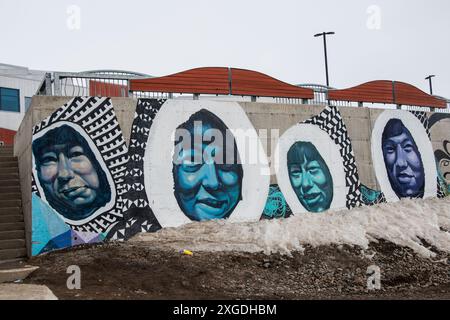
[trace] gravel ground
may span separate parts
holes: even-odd
[[[432,260],[419,257],[411,249],[403,248],[387,242],[373,243],[367,251],[347,246],[307,247],[303,253],[297,252],[289,256],[275,254],[268,256],[262,253],[218,253],[196,252],[191,256],[167,249],[150,248],[144,242],[127,243],[110,243],[59,251],[32,258],[28,263],[39,266],[39,270],[32,274],[24,283],[47,285],[59,299],[226,299],[409,299],[450,299],[450,272],[449,255],[441,253]],[[66,284],[68,276],[66,272],[69,265],[78,265],[81,269],[81,290],[68,290]],[[373,264],[381,269],[381,290],[371,291],[367,289],[367,268]]]

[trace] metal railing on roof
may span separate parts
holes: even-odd
[[[92,70],[77,73],[71,72],[62,72],[46,73],[45,77],[38,89],[36,95],[62,96],[98,96],[121,97],[146,98],[167,99],[176,99],[183,98],[182,96],[169,93],[153,92],[134,92],[130,91],[129,81],[133,79],[138,79],[153,78],[153,76],[141,73],[121,70]],[[313,89],[314,93],[314,98],[309,100],[305,99],[283,98],[273,98],[273,102],[283,104],[295,104],[326,105],[330,103],[339,107],[362,107],[391,109],[400,108],[404,110],[425,111],[432,111],[444,113],[450,113],[450,100],[442,97],[434,96],[447,101],[447,109],[432,109],[424,107],[384,105],[369,103],[362,103],[346,101],[328,101],[328,90],[335,90],[335,88],[317,84],[308,83],[296,85],[299,87]],[[199,99],[198,95],[193,94],[193,99]],[[262,97],[252,97],[251,101],[256,101],[256,99]],[[268,102],[265,97],[262,101]],[[227,95],[227,100],[231,97]]]
[[[93,70],[81,72],[62,72],[46,73],[45,77],[36,93],[38,95],[69,96],[101,96],[124,97],[129,97],[129,81],[133,79],[151,78],[152,76],[141,73],[121,70]]]

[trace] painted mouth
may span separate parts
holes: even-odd
[[[406,184],[411,182],[411,181],[414,177],[414,176],[409,174],[403,173],[402,173],[398,175],[397,176],[398,181],[402,184]]]
[[[61,193],[67,198],[73,198],[78,196],[87,189],[86,188],[85,186],[79,186],[77,187],[73,187],[62,190],[59,192]]]
[[[303,198],[306,200],[311,202],[312,201],[318,200],[321,195],[320,193],[312,193],[310,194],[304,194]]]
[[[223,201],[210,198],[205,198],[207,199],[201,199],[197,201],[197,204],[202,204],[213,208],[220,209],[226,204],[226,201]]]

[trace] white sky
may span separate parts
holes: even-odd
[[[0,62],[44,70],[79,71],[97,69],[124,69],[162,76],[196,67],[221,66],[244,68],[263,72],[289,83],[325,83],[323,42],[312,35],[324,31],[335,31],[336,35],[329,38],[328,45],[331,85],[338,88],[350,87],[367,81],[388,79],[408,82],[428,92],[428,82],[423,79],[430,74],[436,74],[433,84],[435,94],[450,97],[450,0],[343,0],[339,1],[325,0],[296,1],[292,0],[221,0],[174,0],[156,1],[134,0],[0,0],[0,31],[1,39]],[[371,15],[366,12],[373,4],[381,9],[380,29],[367,28],[367,23]],[[77,5],[80,9],[80,29],[71,30],[66,23],[74,21],[67,12],[69,5]]]

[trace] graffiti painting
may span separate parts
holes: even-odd
[[[385,110],[377,119],[372,132],[372,157],[376,176],[383,193],[386,197],[386,201],[396,201],[403,198],[420,198],[437,196],[437,183],[436,166],[434,161],[433,152],[427,129],[416,115],[406,111],[396,110]]]
[[[39,231],[34,234],[39,238],[39,248],[44,251],[48,242],[50,248],[58,247],[58,242],[63,247],[70,243],[85,242],[102,241],[112,225],[122,218],[122,183],[128,157],[128,150],[109,98],[100,98],[86,97],[73,99],[38,124],[33,129],[32,153],[33,191],[33,217],[41,216],[43,221],[59,221],[59,234],[54,234],[54,228],[47,229],[33,225],[33,229]]]
[[[123,187],[124,191],[123,198],[123,218],[114,225],[107,235],[108,239],[115,240],[127,240],[138,233],[143,232],[153,232],[162,229],[153,213],[144,186],[144,156],[146,152],[158,152],[147,147],[147,141],[154,121],[165,100],[155,99],[139,99],[137,103],[135,115],[133,121],[131,132],[129,148],[129,160],[127,164],[123,180]]]
[[[295,192],[299,200],[308,212],[322,212],[329,209],[333,198],[333,180],[329,168],[315,146],[311,142],[298,141],[289,149],[287,157],[287,163],[291,185]]]
[[[285,198],[278,185],[275,184],[270,186],[269,194],[264,209],[262,219],[274,219],[287,218],[291,216],[292,212],[285,199]]]
[[[223,121],[209,111],[203,109],[189,117],[188,121],[177,128],[180,133],[188,133],[184,137],[180,134],[175,142],[175,148],[173,166],[174,194],[181,209],[190,220],[199,221],[228,218],[242,198],[242,190],[243,170],[236,144],[234,138],[230,139],[215,138],[211,139],[203,139],[214,134],[215,129],[219,137],[227,137],[227,128]],[[230,158],[231,153],[231,161],[225,161]]]
[[[360,188],[360,184],[351,142],[348,136],[346,128],[338,109],[331,106],[325,108],[321,113],[311,119],[290,128],[283,134],[275,151],[279,158],[279,162],[276,166],[278,183],[289,205],[294,213],[311,212],[321,212],[332,209],[352,208],[363,204]]]
[[[189,222],[225,218],[234,221],[258,221],[262,214],[269,190],[270,176],[266,174],[268,170],[268,161],[258,136],[247,116],[239,104],[210,101],[178,101],[170,100],[165,102],[156,116],[154,123],[149,132],[144,159],[144,172],[145,190],[155,216],[162,227],[175,227]],[[243,158],[249,151],[248,141],[252,142],[255,149],[251,151],[264,156],[257,161]]]

